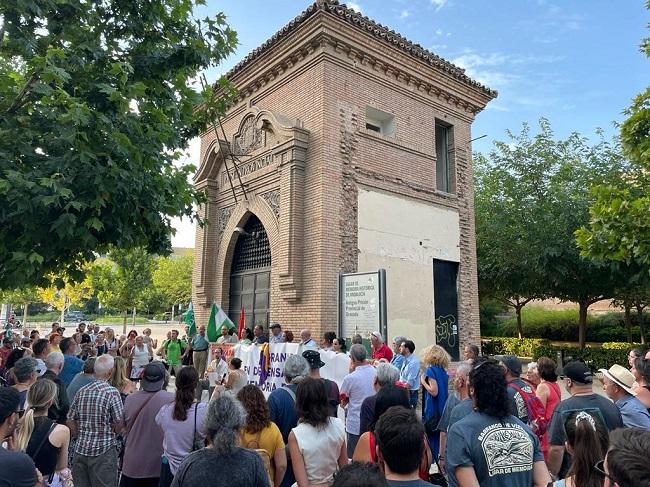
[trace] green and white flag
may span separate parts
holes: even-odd
[[[195,317],[194,316],[192,303],[190,302],[188,310],[185,315],[184,321],[188,328],[188,337],[193,337],[197,332],[195,321]]]
[[[235,328],[234,324],[223,310],[213,302],[206,332],[209,342],[216,342],[221,333],[220,332],[221,328],[225,325],[231,330]]]

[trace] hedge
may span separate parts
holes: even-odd
[[[601,348],[587,347],[583,349],[567,346],[563,347],[552,345],[550,340],[525,338],[520,340],[516,338],[502,337],[484,337],[482,341],[482,350],[484,355],[514,355],[526,357],[531,357],[536,360],[543,355],[556,360],[558,352],[562,352],[565,364],[570,360],[581,359],[595,371],[601,368],[607,369],[614,364],[622,365],[627,368],[629,350],[633,348],[644,348],[644,345],[621,342],[609,342],[603,343]]]

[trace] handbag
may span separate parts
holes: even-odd
[[[427,436],[433,436],[438,430],[438,425],[441,418],[441,414],[436,414],[427,419],[424,422],[424,426]]]
[[[195,403],[194,421],[193,440],[191,452],[193,452],[201,449],[205,446],[204,441],[197,433],[197,417],[198,403]]]

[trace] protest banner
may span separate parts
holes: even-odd
[[[249,384],[257,385],[267,398],[272,391],[285,384],[284,367],[288,356],[303,352],[303,346],[293,343],[278,344],[252,345],[231,344],[223,345],[211,344],[211,361],[214,357],[216,348],[221,348],[224,360],[229,361],[233,356],[242,359],[242,370],[246,373]],[[331,351],[319,350],[322,360],[325,364],[320,370],[321,377],[332,380],[341,386],[344,377],[348,374],[350,361],[349,357],[345,354]]]

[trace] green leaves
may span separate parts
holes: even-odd
[[[17,284],[44,283],[46,273],[62,271],[78,276],[84,262],[112,247],[143,247],[153,253],[164,254],[170,252],[171,217],[185,215],[196,217],[195,204],[205,199],[187,182],[192,168],[175,166],[176,152],[185,149],[189,140],[206,129],[210,113],[225,111],[231,91],[222,90],[226,101],[219,101],[211,91],[197,93],[190,84],[201,71],[215,65],[233,51],[237,38],[221,14],[199,27],[191,15],[195,2],[180,0],[142,2],[87,2],[68,0],[64,2],[1,2],[4,36],[0,42],[0,279]],[[195,109],[209,100],[210,112]]]

